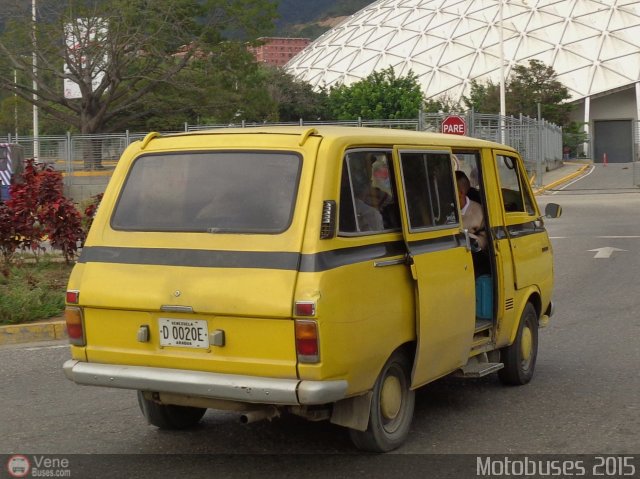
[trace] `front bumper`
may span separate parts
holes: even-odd
[[[77,384],[146,391],[170,393],[259,404],[282,405],[315,405],[331,403],[344,398],[348,387],[347,380],[315,381],[271,378],[213,373],[198,371],[81,362],[76,360],[69,360],[64,363],[63,368],[66,377]]]
[[[554,314],[555,310],[555,305],[552,300],[547,308],[547,309],[541,316],[539,319],[539,327],[540,329],[545,328],[548,324],[551,316]]]

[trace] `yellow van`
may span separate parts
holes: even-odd
[[[279,127],[218,130],[164,136],[154,133],[128,147],[114,172],[68,286],[66,315],[72,358],[63,365],[67,377],[78,384],[137,390],[141,410],[150,424],[163,428],[186,428],[199,422],[207,408],[238,411],[242,423],[290,413],[347,427],[357,448],[383,452],[400,446],[408,434],[414,410],[414,389],[451,373],[475,378],[497,371],[505,384],[525,384],[531,379],[536,361],[539,328],[552,316],[553,261],[551,245],[519,154],[507,146],[461,136],[381,129],[322,126],[317,128]],[[482,228],[465,228],[463,213],[470,204],[483,217]],[[559,216],[560,207],[549,204],[548,216]],[[467,178],[466,186],[458,186],[457,175]]]

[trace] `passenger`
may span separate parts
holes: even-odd
[[[478,203],[470,200],[467,194],[471,188],[469,179],[463,171],[456,170],[456,179],[460,205],[462,216],[462,220],[463,228],[467,229],[471,238],[476,240],[480,249],[483,250],[486,248],[487,242],[484,217],[482,206]]]
[[[369,202],[371,197],[371,186],[362,181],[357,181],[353,184],[355,200],[355,206],[357,217],[357,222],[359,231],[380,231],[384,229],[382,216],[379,210],[367,203]]]

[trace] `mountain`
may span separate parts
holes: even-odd
[[[276,36],[294,36],[314,39],[340,22],[346,17],[372,3],[372,0],[280,0],[278,7],[279,19],[276,24]]]

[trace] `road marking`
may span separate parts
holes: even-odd
[[[635,236],[631,235],[633,236],[599,236],[596,238],[607,239],[636,239],[640,238],[640,236]]]
[[[588,250],[590,252],[596,252],[596,254],[593,258],[602,259],[607,259],[616,251],[628,251],[622,249],[610,247],[604,247],[600,248]]]
[[[574,180],[561,187],[550,193],[552,195],[554,195],[577,182],[585,178],[590,175],[594,170],[595,172],[595,167],[591,164],[590,170],[586,173],[580,176]]]
[[[631,235],[627,236],[595,236],[595,238],[602,239],[640,239],[640,235]],[[570,237],[563,236],[554,237],[556,236],[550,236],[549,239],[567,239]]]
[[[23,350],[28,351],[32,351],[48,349],[53,349],[68,348],[70,344],[62,344],[64,345],[46,346],[38,347],[22,348]]]

